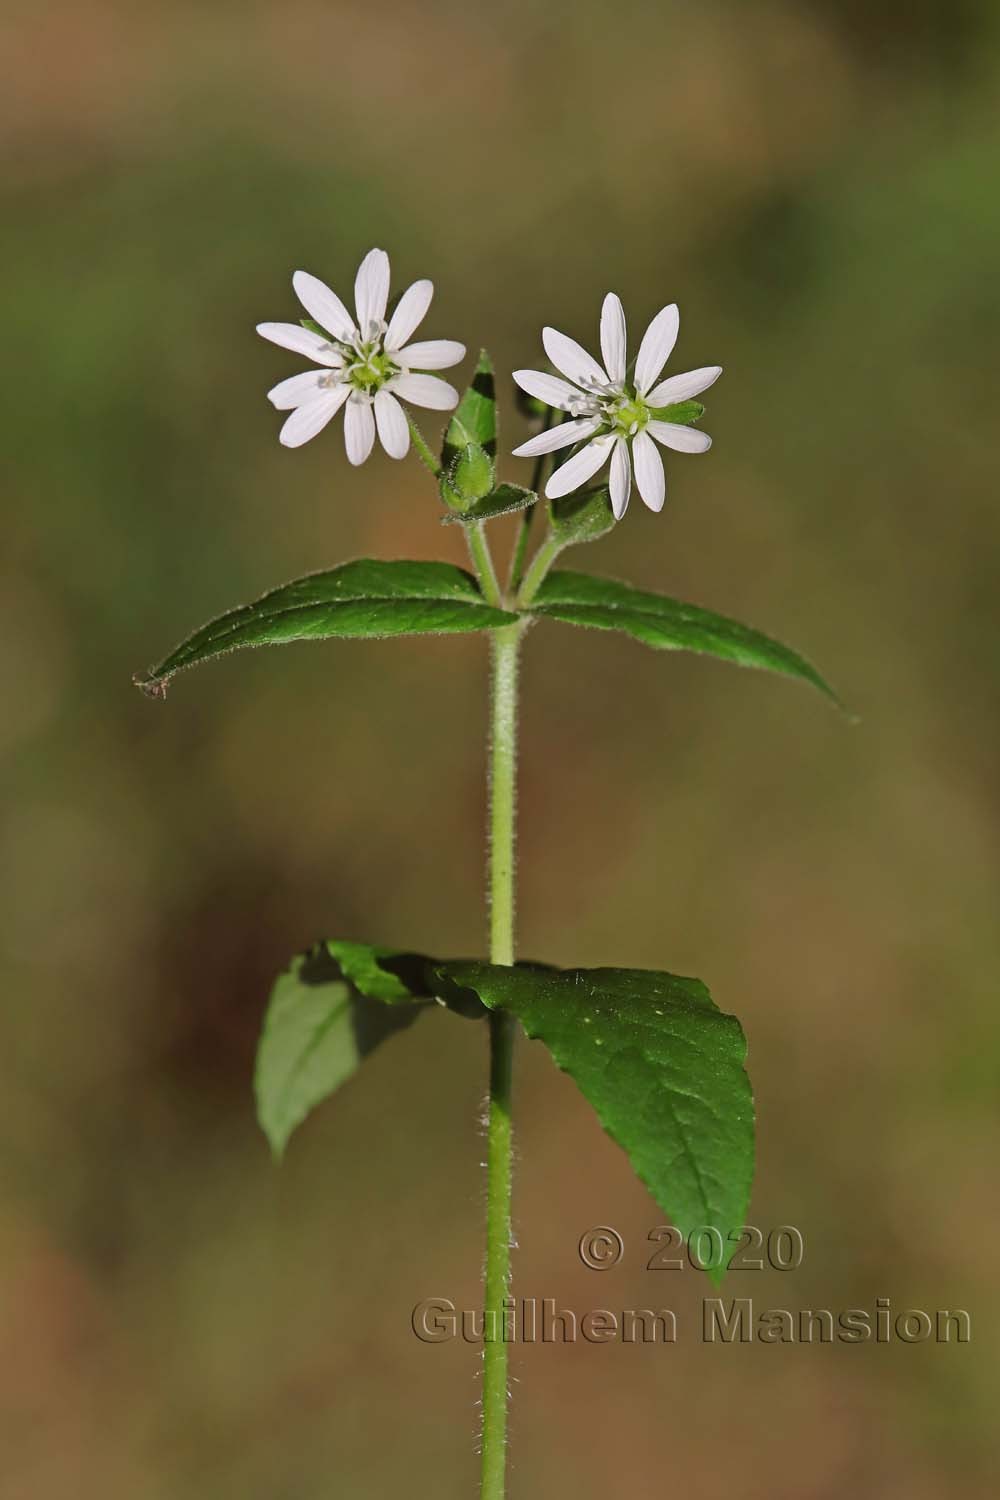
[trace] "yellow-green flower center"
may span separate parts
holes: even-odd
[[[604,408],[605,419],[616,436],[631,437],[644,428],[650,419],[650,410],[644,401],[635,393],[625,392]]]
[[[368,395],[381,388],[397,371],[397,367],[379,347],[378,344],[362,344],[358,350],[354,362],[345,368],[345,377],[356,390]]]

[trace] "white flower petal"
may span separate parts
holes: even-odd
[[[632,456],[637,487],[644,502],[651,511],[658,512],[662,510],[665,498],[665,479],[663,465],[659,452],[647,431],[642,431],[633,439]]]
[[[325,392],[314,400],[295,409],[282,426],[279,436],[280,441],[284,446],[294,448],[300,446],[319,433],[345,402],[350,388],[345,384],[329,392]]]
[[[551,406],[568,411],[573,411],[586,399],[583,392],[560,378],[545,373],[531,370],[515,370],[512,378],[524,391]]]
[[[296,324],[268,322],[256,326],[257,333],[275,344],[306,356],[327,367],[339,367],[343,362],[341,355],[328,340],[317,334]]]
[[[613,513],[616,519],[621,519],[627,509],[631,487],[631,467],[626,440],[618,437],[612,454],[610,472],[610,495]]]
[[[422,370],[433,370],[451,367],[465,358],[466,348],[462,343],[451,340],[430,340],[410,344],[399,350],[397,356],[399,361],[407,367]]]
[[[699,453],[707,451],[712,442],[711,437],[698,429],[687,425],[652,420],[647,425],[646,431],[658,442],[669,448],[680,452]]]
[[[379,249],[373,249],[365,257],[360,266],[355,279],[355,301],[359,328],[363,338],[368,338],[372,324],[378,325],[384,320],[388,298],[390,279],[389,259],[386,253]]]
[[[534,457],[563,448],[588,437],[596,431],[600,425],[600,417],[565,422],[540,433],[513,450],[511,456]]]
[[[426,315],[433,296],[433,282],[425,279],[413,283],[402,295],[390,320],[383,345],[387,351],[397,350],[406,343]]]
[[[369,457],[375,438],[375,424],[370,401],[356,394],[346,403],[345,418],[345,447],[349,462],[356,466],[361,464]]]
[[[394,459],[401,459],[406,456],[410,443],[410,434],[407,421],[401,405],[388,390],[382,389],[377,392],[374,399],[374,414],[379,439],[385,452]]]
[[[611,446],[615,440],[611,433],[594,439],[569,459],[550,476],[545,488],[545,495],[550,498],[558,498],[577,489],[595,474],[607,460]]]
[[[704,367],[699,369],[669,377],[649,392],[645,399],[654,408],[685,400],[698,395],[712,385],[722,373],[722,367]]]
[[[679,328],[679,311],[676,304],[671,304],[660,311],[649,325],[643,337],[636,360],[635,377],[636,387],[640,396],[644,396],[659,375],[676,342]]]
[[[340,298],[323,282],[309,273],[298,269],[293,276],[293,289],[306,311],[329,333],[340,339],[348,340],[354,331],[353,320]]]
[[[624,382],[626,370],[626,326],[624,312],[620,299],[610,292],[603,301],[600,324],[600,336],[602,355],[611,382],[620,386]]]
[[[405,373],[394,377],[390,383],[391,390],[398,396],[419,406],[437,410],[448,410],[457,406],[459,398],[457,390],[446,382],[432,375]]]
[[[327,387],[325,383],[328,378],[325,370],[314,368],[280,381],[267,394],[268,398],[277,410],[290,410],[319,397]]]
[[[576,341],[551,327],[544,327],[542,333],[542,340],[548,357],[561,373],[576,384],[585,388],[596,384],[604,388],[608,383],[608,375],[592,356]]]

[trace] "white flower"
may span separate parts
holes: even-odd
[[[705,452],[711,445],[711,437],[695,428],[658,419],[656,409],[696,396],[710,386],[722,372],[721,367],[708,367],[670,377],[655,385],[677,339],[680,317],[675,303],[660,310],[642,337],[631,381],[627,378],[625,317],[621,302],[615,294],[606,295],[602,308],[599,334],[604,367],[572,339],[550,327],[543,328],[543,344],[551,362],[567,379],[531,370],[515,370],[512,378],[529,394],[574,418],[537,435],[514,450],[515,456],[532,457],[585,441],[585,445],[552,473],[544,490],[549,499],[573,492],[596,474],[610,457],[610,495],[615,519],[623,517],[629,501],[633,467],[640,496],[653,512],[661,511],[665,497],[664,469],[656,443],[683,452]]]
[[[385,320],[390,281],[389,258],[380,248],[366,254],[355,279],[356,322],[340,299],[321,281],[301,269],[292,276],[295,293],[322,333],[291,323],[261,323],[256,331],[274,343],[309,357],[317,367],[285,379],[267,393],[276,410],[292,410],[280,431],[281,443],[296,448],[315,436],[343,406],[346,454],[352,464],[359,465],[370,455],[376,432],[388,456],[402,460],[410,445],[409,424],[397,397],[423,407],[445,411],[458,405],[458,392],[449,383],[421,371],[445,369],[462,361],[466,347],[451,339],[408,343],[430,306],[434,285],[428,280],[417,281],[404,292],[387,324]]]

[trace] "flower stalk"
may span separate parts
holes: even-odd
[[[483,524],[474,522],[465,528],[467,543],[483,595],[487,602],[495,608],[504,608],[504,600]]]
[[[534,600],[540,586],[559,554],[567,544],[551,531],[538,549],[526,573],[518,595],[518,605],[524,609]]]
[[[531,530],[537,503],[524,511],[511,558],[508,587],[512,594],[516,594],[522,581],[526,564]],[[532,491],[539,493],[546,468],[550,460],[549,452],[542,452],[536,456],[530,487]],[[551,407],[546,407],[540,434],[548,432],[555,417],[557,421],[562,421],[562,413]]]
[[[406,413],[407,421],[414,449],[422,463],[435,478],[439,477],[442,471],[442,465],[428,445],[415,421],[409,413]]]

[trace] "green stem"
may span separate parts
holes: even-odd
[[[533,601],[540,586],[555,560],[567,544],[550,533],[534,557],[518,594],[517,603],[519,607],[526,607]]]
[[[505,1338],[505,1305],[510,1279],[512,1146],[511,1089],[515,1018],[508,1012],[495,1011],[489,1016],[490,1056],[487,1140],[487,1234],[485,1275],[482,1415],[482,1473],[481,1500],[503,1500],[505,1487],[507,1407],[507,1344]],[[490,921],[490,961],[507,966],[514,963],[515,810],[518,657],[522,627],[519,623],[492,633],[492,694],[490,764],[490,852],[489,875]]]
[[[482,521],[464,526],[467,542],[483,594],[489,604],[495,608],[501,608],[505,604]]]
[[[536,501],[523,512],[514,550],[512,556],[509,577],[509,590],[514,593],[521,583],[534,513],[540,502]],[[531,488],[537,489],[534,483]]]
[[[490,962],[510,966],[514,961],[515,788],[516,782],[516,739],[518,659],[522,624],[518,622],[492,632],[492,706],[490,764],[490,857],[489,872],[490,924]]]
[[[442,469],[442,465],[433,453],[412,417],[407,413],[407,420],[413,444],[421,460],[435,478],[440,476]]]
[[[513,594],[519,587],[523,577],[526,554],[535,511],[539,502],[536,502],[523,513],[511,561],[508,590]],[[543,453],[536,457],[530,487],[536,494],[540,494],[545,470],[551,454]],[[551,425],[554,409],[547,406],[540,432],[546,432]],[[558,415],[561,422],[563,415],[560,411]]]

